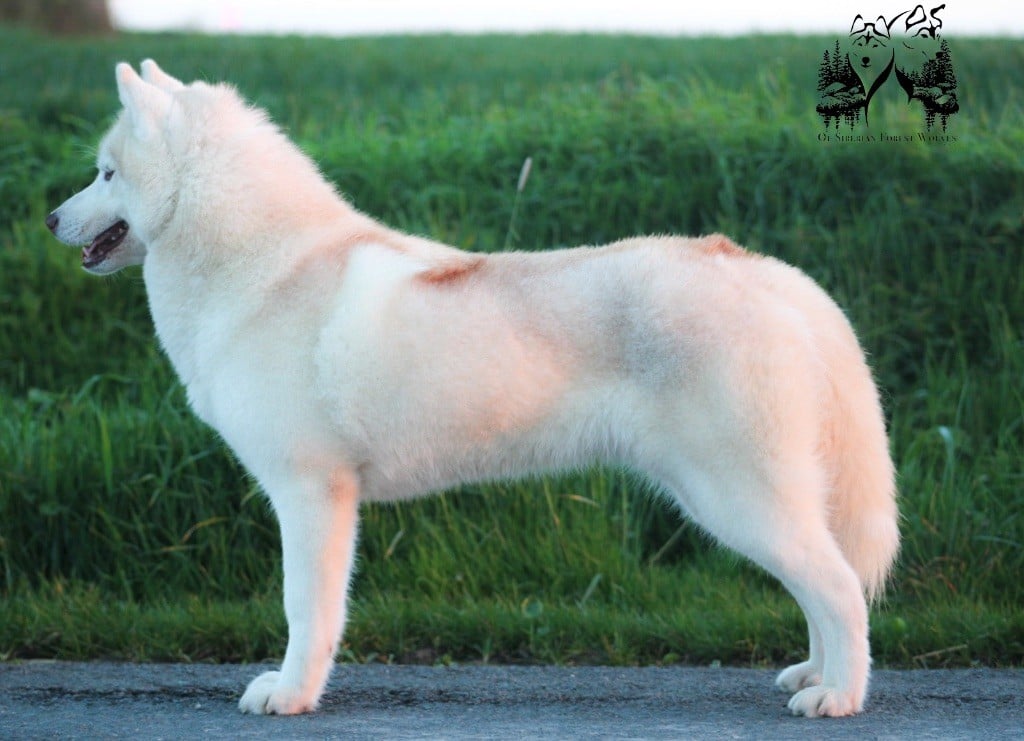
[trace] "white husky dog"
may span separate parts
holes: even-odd
[[[777,677],[794,714],[844,716],[862,710],[870,671],[867,602],[882,589],[899,544],[894,476],[878,394],[854,332],[836,304],[801,271],[738,247],[723,236],[636,238],[605,246],[532,253],[473,254],[389,229],[352,208],[283,134],[228,86],[176,81],[147,59],[138,74],[127,64],[116,65],[116,81],[123,112],[99,146],[96,180],[49,215],[46,223],[61,241],[83,247],[83,266],[98,275],[141,263],[155,330],[199,417],[218,431],[267,492],[279,520],[283,546],[285,606],[289,635],[283,666],[253,679],[238,704],[244,712],[290,714],[315,710],[330,672],[344,622],[360,503],[407,499],[465,482],[579,468],[598,462],[628,466],[650,477],[694,522],[777,577],[795,596],[809,623],[810,657]]]

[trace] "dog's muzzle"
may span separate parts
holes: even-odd
[[[95,237],[90,243],[82,248],[82,263],[84,268],[89,269],[94,268],[102,263],[112,251],[122,243],[129,230],[128,224],[123,220],[119,220]],[[55,233],[59,225],[59,217],[56,212],[51,212],[46,218],[45,223],[50,230]]]

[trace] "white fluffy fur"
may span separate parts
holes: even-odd
[[[239,703],[243,712],[288,714],[314,710],[326,683],[344,622],[360,502],[410,498],[463,482],[608,463],[626,465],[645,474],[711,535],[774,573],[792,593],[808,618],[810,658],[780,674],[795,714],[841,716],[861,711],[870,669],[866,596],[877,595],[898,547],[894,478],[879,400],[861,349],[842,312],[815,283],[795,268],[745,251],[720,236],[640,238],[600,247],[527,254],[475,255],[388,229],[345,203],[304,155],[230,87],[179,83],[147,59],[141,78],[125,63],[115,71],[124,112],[100,145],[98,180],[54,211],[54,231],[65,243],[85,243],[120,218],[130,224],[129,237],[94,273],[141,262],[155,328],[197,414],[220,433],[269,495],[281,525],[289,638],[283,667],[254,679]]]

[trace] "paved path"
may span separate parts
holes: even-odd
[[[841,720],[812,720],[789,717],[785,710],[786,696],[772,687],[773,671],[720,668],[654,668],[466,666],[446,667],[347,665],[336,670],[319,713],[291,718],[244,716],[236,711],[237,696],[248,681],[266,666],[29,662],[0,664],[0,738],[137,738],[154,739],[209,738],[285,739],[294,738],[395,739],[430,738],[473,739],[682,739],[686,738],[913,739],[1024,739],[1024,670],[877,671],[872,681],[873,691],[864,715]]]

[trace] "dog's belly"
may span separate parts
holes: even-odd
[[[408,420],[406,431],[379,438],[359,470],[364,496],[374,500],[397,500],[419,496],[465,483],[517,478],[581,468],[597,463],[629,463],[637,426],[638,404],[621,404],[627,389],[593,387],[576,389],[556,399],[549,399],[530,416],[524,414],[514,422],[484,414],[473,425],[451,420],[422,421]]]

